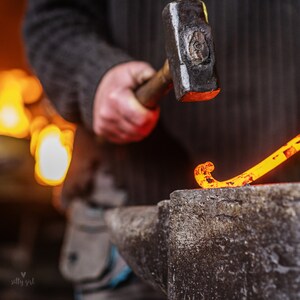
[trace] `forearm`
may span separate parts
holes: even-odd
[[[34,70],[40,79],[47,95],[64,118],[70,121],[83,123],[90,128],[92,127],[92,114],[95,92],[102,77],[112,66],[130,60],[129,56],[123,52],[109,45],[105,40],[104,33],[106,29],[104,1],[78,0],[29,0],[29,6],[25,21],[24,32],[28,56]]]

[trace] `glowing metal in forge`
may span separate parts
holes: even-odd
[[[220,182],[213,178],[211,174],[215,168],[213,162],[208,162],[201,164],[196,167],[194,172],[196,180],[200,187],[207,189],[210,188],[235,187],[243,186],[252,182],[263,176],[295,154],[300,150],[300,134],[283,146],[264,160],[250,169],[239,175],[235,177],[225,181]]]

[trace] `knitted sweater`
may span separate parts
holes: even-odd
[[[299,116],[300,70],[299,56],[300,46],[300,0],[225,0],[207,0],[209,19],[214,34],[217,54],[217,64],[222,90],[217,99],[203,103],[177,103],[172,93],[161,102],[161,119],[153,133],[142,142],[123,146],[108,144],[103,147],[109,149],[104,156],[119,184],[127,189],[131,203],[153,203],[168,197],[170,192],[176,189],[196,187],[193,177],[193,169],[198,163],[210,160],[216,164],[215,177],[220,179],[238,174],[261,160],[300,132]],[[165,59],[161,14],[163,7],[170,1],[158,0],[30,0],[24,29],[28,56],[33,68],[39,77],[49,98],[64,118],[91,128],[93,103],[95,91],[103,75],[114,65],[130,60],[146,60],[158,69]],[[296,157],[292,162],[267,177],[266,181],[280,181],[297,180],[292,171],[299,161]]]

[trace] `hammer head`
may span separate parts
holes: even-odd
[[[199,0],[191,0],[187,1],[181,0],[169,3],[163,11],[163,19],[166,43],[166,52],[174,85],[176,97],[179,101],[188,102],[210,100],[217,96],[220,91],[219,84],[216,72],[214,44],[210,26],[208,25],[205,4]]]

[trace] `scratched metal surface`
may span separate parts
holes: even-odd
[[[172,192],[170,201],[163,201],[156,207],[133,207],[121,208],[107,212],[106,219],[114,241],[128,263],[139,276],[167,294],[169,300],[196,299],[217,299],[221,300],[242,299],[299,299],[300,295],[300,201],[300,183],[294,184],[281,184],[205,190],[184,190]]]

